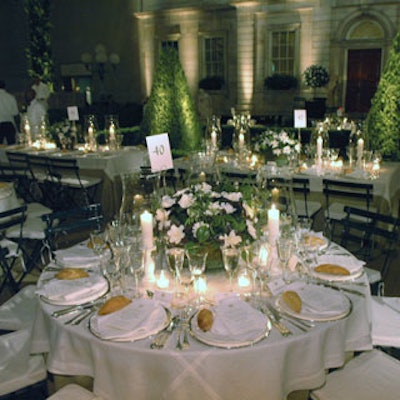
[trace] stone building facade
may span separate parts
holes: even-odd
[[[139,2],[134,8],[134,19],[137,24],[141,90],[143,97],[150,94],[154,68],[161,46],[173,46],[178,48],[182,65],[193,93],[197,92],[200,80],[217,73],[222,76],[224,84],[221,89],[208,91],[212,98],[214,113],[229,114],[231,107],[248,111],[255,115],[269,115],[282,114],[289,118],[293,108],[304,107],[304,102],[315,97],[326,98],[328,109],[343,107],[351,114],[363,115],[367,112],[381,72],[386,62],[391,43],[399,27],[400,1],[366,0],[347,0],[225,1],[179,1],[152,0]],[[329,71],[330,81],[328,85],[316,91],[304,86],[303,71],[312,64],[323,65]],[[275,73],[284,73],[297,77],[298,87],[288,90],[267,90],[264,86],[265,78]]]

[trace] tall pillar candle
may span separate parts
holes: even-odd
[[[357,159],[360,161],[362,159],[364,150],[364,140],[361,138],[359,138],[357,142]]]
[[[140,219],[141,221],[142,238],[143,248],[145,249],[149,249],[153,248],[153,217],[151,213],[147,211],[144,211],[141,215]]]
[[[322,158],[323,139],[320,135],[317,139],[317,158],[320,159]]]
[[[271,209],[268,210],[268,237],[269,243],[273,246],[274,246],[276,241],[279,237],[280,233],[280,225],[279,221],[280,217],[280,213],[278,209],[276,208],[274,204],[273,203]]]

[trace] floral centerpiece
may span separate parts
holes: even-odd
[[[172,195],[162,196],[161,205],[156,211],[157,230],[165,239],[168,246],[180,246],[187,249],[195,247],[208,249],[212,251],[219,250],[220,246],[236,247],[250,243],[259,237],[258,233],[256,212],[244,198],[242,192],[234,191],[227,191],[220,187],[214,188],[205,182],[181,189]]]
[[[256,152],[265,153],[271,151],[274,156],[278,159],[288,159],[292,156],[300,153],[301,147],[299,140],[292,137],[293,136],[284,130],[274,131],[276,130],[269,130],[264,132],[258,137],[256,142],[254,148]]]

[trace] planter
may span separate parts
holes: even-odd
[[[326,110],[326,98],[315,98],[311,101],[306,101],[306,105],[307,115],[308,118],[316,119],[320,119],[324,118]]]

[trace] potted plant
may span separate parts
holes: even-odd
[[[306,105],[308,116],[312,118],[323,118],[325,113],[326,108],[325,104],[326,98],[321,98],[315,97],[316,89],[321,88],[327,85],[329,81],[329,74],[327,70],[323,65],[313,64],[306,69],[303,74],[304,80],[305,85],[312,88],[314,96],[313,101],[307,101]]]

